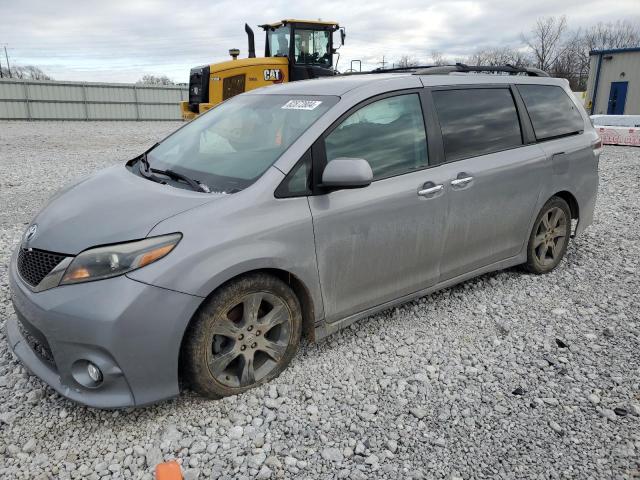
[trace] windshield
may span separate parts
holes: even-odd
[[[298,137],[332,106],[336,104],[339,98],[334,96],[240,95],[224,102],[177,131],[148,153],[148,160],[153,169],[175,171],[209,187],[211,191],[231,193],[244,189],[258,179]]]
[[[296,64],[308,64],[328,66],[331,64],[331,55],[329,50],[330,46],[330,38],[331,32],[324,30],[309,30],[295,29],[295,52],[294,50]]]

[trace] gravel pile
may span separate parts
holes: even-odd
[[[569,246],[567,257],[556,272],[545,276],[526,275],[517,269],[487,275],[366,319],[318,344],[303,344],[291,367],[274,382],[241,396],[208,402],[187,393],[177,399],[143,409],[120,411],[96,411],[66,401],[30,374],[10,355],[4,334],[0,334],[0,478],[22,479],[71,478],[152,478],[152,467],[162,460],[179,459],[188,479],[231,478],[435,478],[452,479],[489,478],[639,478],[640,466],[640,149],[607,146],[601,160],[601,185],[595,223]],[[162,123],[0,123],[0,327],[14,314],[9,301],[6,270],[9,254],[27,224],[49,195],[73,178],[132,157],[179,125]]]

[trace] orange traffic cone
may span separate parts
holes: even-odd
[[[174,461],[170,461],[168,462],[164,462],[156,466],[155,473],[156,480],[183,480],[182,472],[178,463]]]

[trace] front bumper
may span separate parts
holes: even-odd
[[[197,116],[206,112],[215,106],[215,104],[209,103],[202,103],[198,104],[198,113],[192,112],[189,108],[189,101],[181,101],[180,104],[182,119],[186,121],[189,121],[197,117]]]
[[[100,408],[117,408],[144,405],[172,397],[179,393],[178,373],[179,351],[183,334],[189,321],[201,302],[201,298],[141,283],[124,276],[93,282],[58,287],[38,293],[30,291],[18,276],[14,254],[9,268],[9,284],[16,316],[8,319],[6,329],[10,347],[28,369],[65,397],[88,406]],[[85,387],[77,373],[87,361],[97,365],[103,373],[103,381],[96,387]]]

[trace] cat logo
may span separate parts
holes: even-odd
[[[282,71],[279,69],[265,69],[263,73],[264,73],[264,80],[267,81],[272,81],[276,83],[282,82],[283,78]]]

